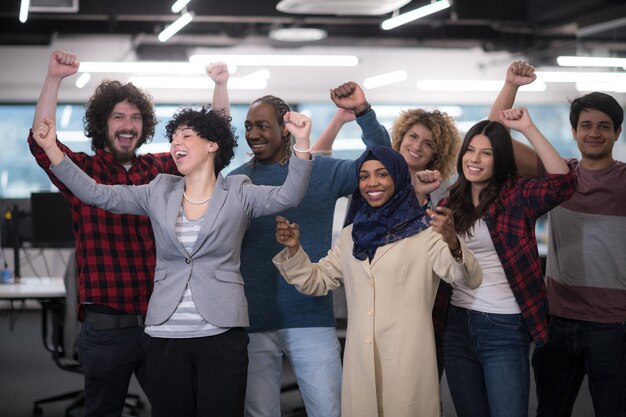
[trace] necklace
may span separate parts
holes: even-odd
[[[211,196],[202,201],[197,201],[189,199],[185,192],[183,192],[183,196],[186,201],[191,204],[196,205],[202,205],[208,203],[211,197]]]

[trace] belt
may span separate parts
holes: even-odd
[[[84,313],[84,321],[90,323],[95,330],[100,330],[124,328],[135,327],[144,327],[144,320],[142,315],[136,314],[126,314],[120,315],[106,314],[85,310]]]

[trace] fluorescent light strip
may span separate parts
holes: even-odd
[[[158,36],[158,40],[161,42],[165,42],[171,38],[175,34],[188,24],[193,20],[193,15],[190,13],[185,13],[170,25],[165,28]]]
[[[78,72],[101,73],[133,73],[156,74],[164,74],[168,73],[177,74],[206,74],[205,65],[199,64],[194,64],[187,62],[158,62],[160,61],[150,62],[145,61],[141,62],[81,62],[79,68]],[[232,75],[233,71],[229,65],[229,71]]]
[[[578,91],[585,92],[598,91],[607,92],[626,93],[626,83],[618,84],[611,82],[590,82],[576,82],[576,88]]]
[[[358,65],[359,61],[357,57],[353,55],[282,55],[275,54],[269,55],[217,55],[195,54],[190,56],[189,61],[192,63],[205,65],[211,62],[224,62],[230,64],[241,66],[285,66],[308,67],[353,67]]]
[[[381,27],[384,30],[389,30],[418,19],[429,15],[448,8],[450,7],[450,2],[447,0],[442,0],[418,8],[408,12],[388,19],[382,22]]]
[[[171,10],[173,13],[177,13],[181,11],[190,1],[191,0],[178,0],[171,6]]]
[[[626,68],[626,58],[606,57],[590,57],[568,56],[560,56],[556,58],[558,66],[573,67],[609,67]]]
[[[420,80],[417,84],[417,89],[424,91],[431,91],[482,92],[495,92],[501,90],[503,84],[502,80]],[[546,87],[546,83],[537,81],[533,83],[520,88],[521,91],[545,91]]]
[[[151,89],[214,89],[214,82],[208,78],[192,77],[166,77],[138,76],[136,77],[130,77],[128,81],[138,86]],[[229,79],[228,86],[229,90],[261,90],[267,88],[267,79],[257,78],[242,77],[240,78],[233,78]]]
[[[372,89],[392,84],[401,82],[406,80],[408,76],[406,71],[400,70],[375,76],[369,77],[364,80],[363,85],[366,89]]]
[[[569,83],[576,82],[601,82],[626,83],[626,73],[602,72],[587,72],[565,71],[536,71],[537,81],[558,83],[569,82]]]
[[[26,22],[28,18],[28,14],[29,10],[30,0],[22,0],[20,8],[19,17],[20,22],[24,23]]]
[[[91,73],[87,72],[83,72],[76,80],[75,84],[78,89],[82,88],[88,83],[91,78]]]

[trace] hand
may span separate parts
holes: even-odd
[[[80,64],[76,56],[70,52],[60,51],[56,51],[52,52],[49,63],[48,70],[48,75],[50,76],[63,78],[75,74],[78,70]]]
[[[431,219],[431,225],[434,231],[441,234],[444,241],[453,249],[459,247],[458,240],[454,226],[454,216],[451,209],[444,207],[436,207],[435,211],[427,208],[426,213]]]
[[[354,111],[341,108],[337,108],[334,117],[339,123],[343,124],[348,123],[355,120],[356,118]]]
[[[505,82],[514,86],[518,87],[532,83],[537,77],[535,73],[535,68],[531,65],[526,62],[522,61],[518,61],[512,63],[507,69]]]
[[[425,170],[416,172],[415,176],[415,180],[413,181],[413,185],[415,193],[419,195],[425,195],[429,194],[435,190],[438,189],[443,179],[440,171],[436,170]]]
[[[499,112],[500,122],[506,127],[523,133],[534,125],[526,108],[513,108],[505,110]]]
[[[285,218],[281,216],[276,216],[276,238],[277,242],[289,248],[290,252],[293,256],[298,250],[300,246],[299,239],[300,236],[299,225],[295,223],[291,223]]]
[[[48,150],[56,144],[56,129],[54,121],[45,117],[40,124],[36,128],[34,132],[33,131],[33,136],[38,145],[45,151]]]
[[[227,82],[229,78],[229,73],[227,64],[222,62],[212,62],[206,66],[206,72],[209,77],[213,80],[216,85],[222,84]]]
[[[348,82],[330,90],[330,97],[337,107],[340,108],[353,111],[355,114],[363,111],[368,104],[363,91],[357,83],[353,82]]]
[[[298,148],[303,149],[309,149],[311,126],[311,119],[306,115],[291,111],[293,112],[287,112],[284,116],[284,122],[286,127],[295,138],[295,141]]]

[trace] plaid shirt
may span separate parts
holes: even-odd
[[[54,185],[64,194],[71,208],[74,233],[76,240],[76,258],[78,274],[78,295],[80,307],[84,303],[93,303],[103,305],[130,314],[146,314],[148,301],[151,293],[156,259],[155,243],[149,220],[144,216],[115,214],[83,203],[68,190],[49,170],[50,162],[45,153],[35,142],[31,133],[28,139],[29,147],[37,162],[45,171]],[[114,159],[112,154],[103,150],[97,150],[93,156],[82,153],[75,153],[57,140],[58,147],[88,175],[98,183],[111,185],[116,184],[139,185],[148,183],[160,173],[178,173],[170,153],[148,154],[134,157],[131,167],[128,171]]]
[[[544,178],[536,180],[517,177],[509,180],[503,187],[498,200],[489,207],[483,218],[488,228],[495,248],[532,339],[540,346],[548,340],[548,308],[542,271],[538,253],[535,232],[535,220],[572,196],[576,190],[577,178],[571,166],[568,174],[549,174]],[[441,282],[433,310],[433,316],[439,360],[442,352],[442,342],[448,307],[452,290],[451,285]],[[445,206],[449,202],[445,199],[439,204]]]

